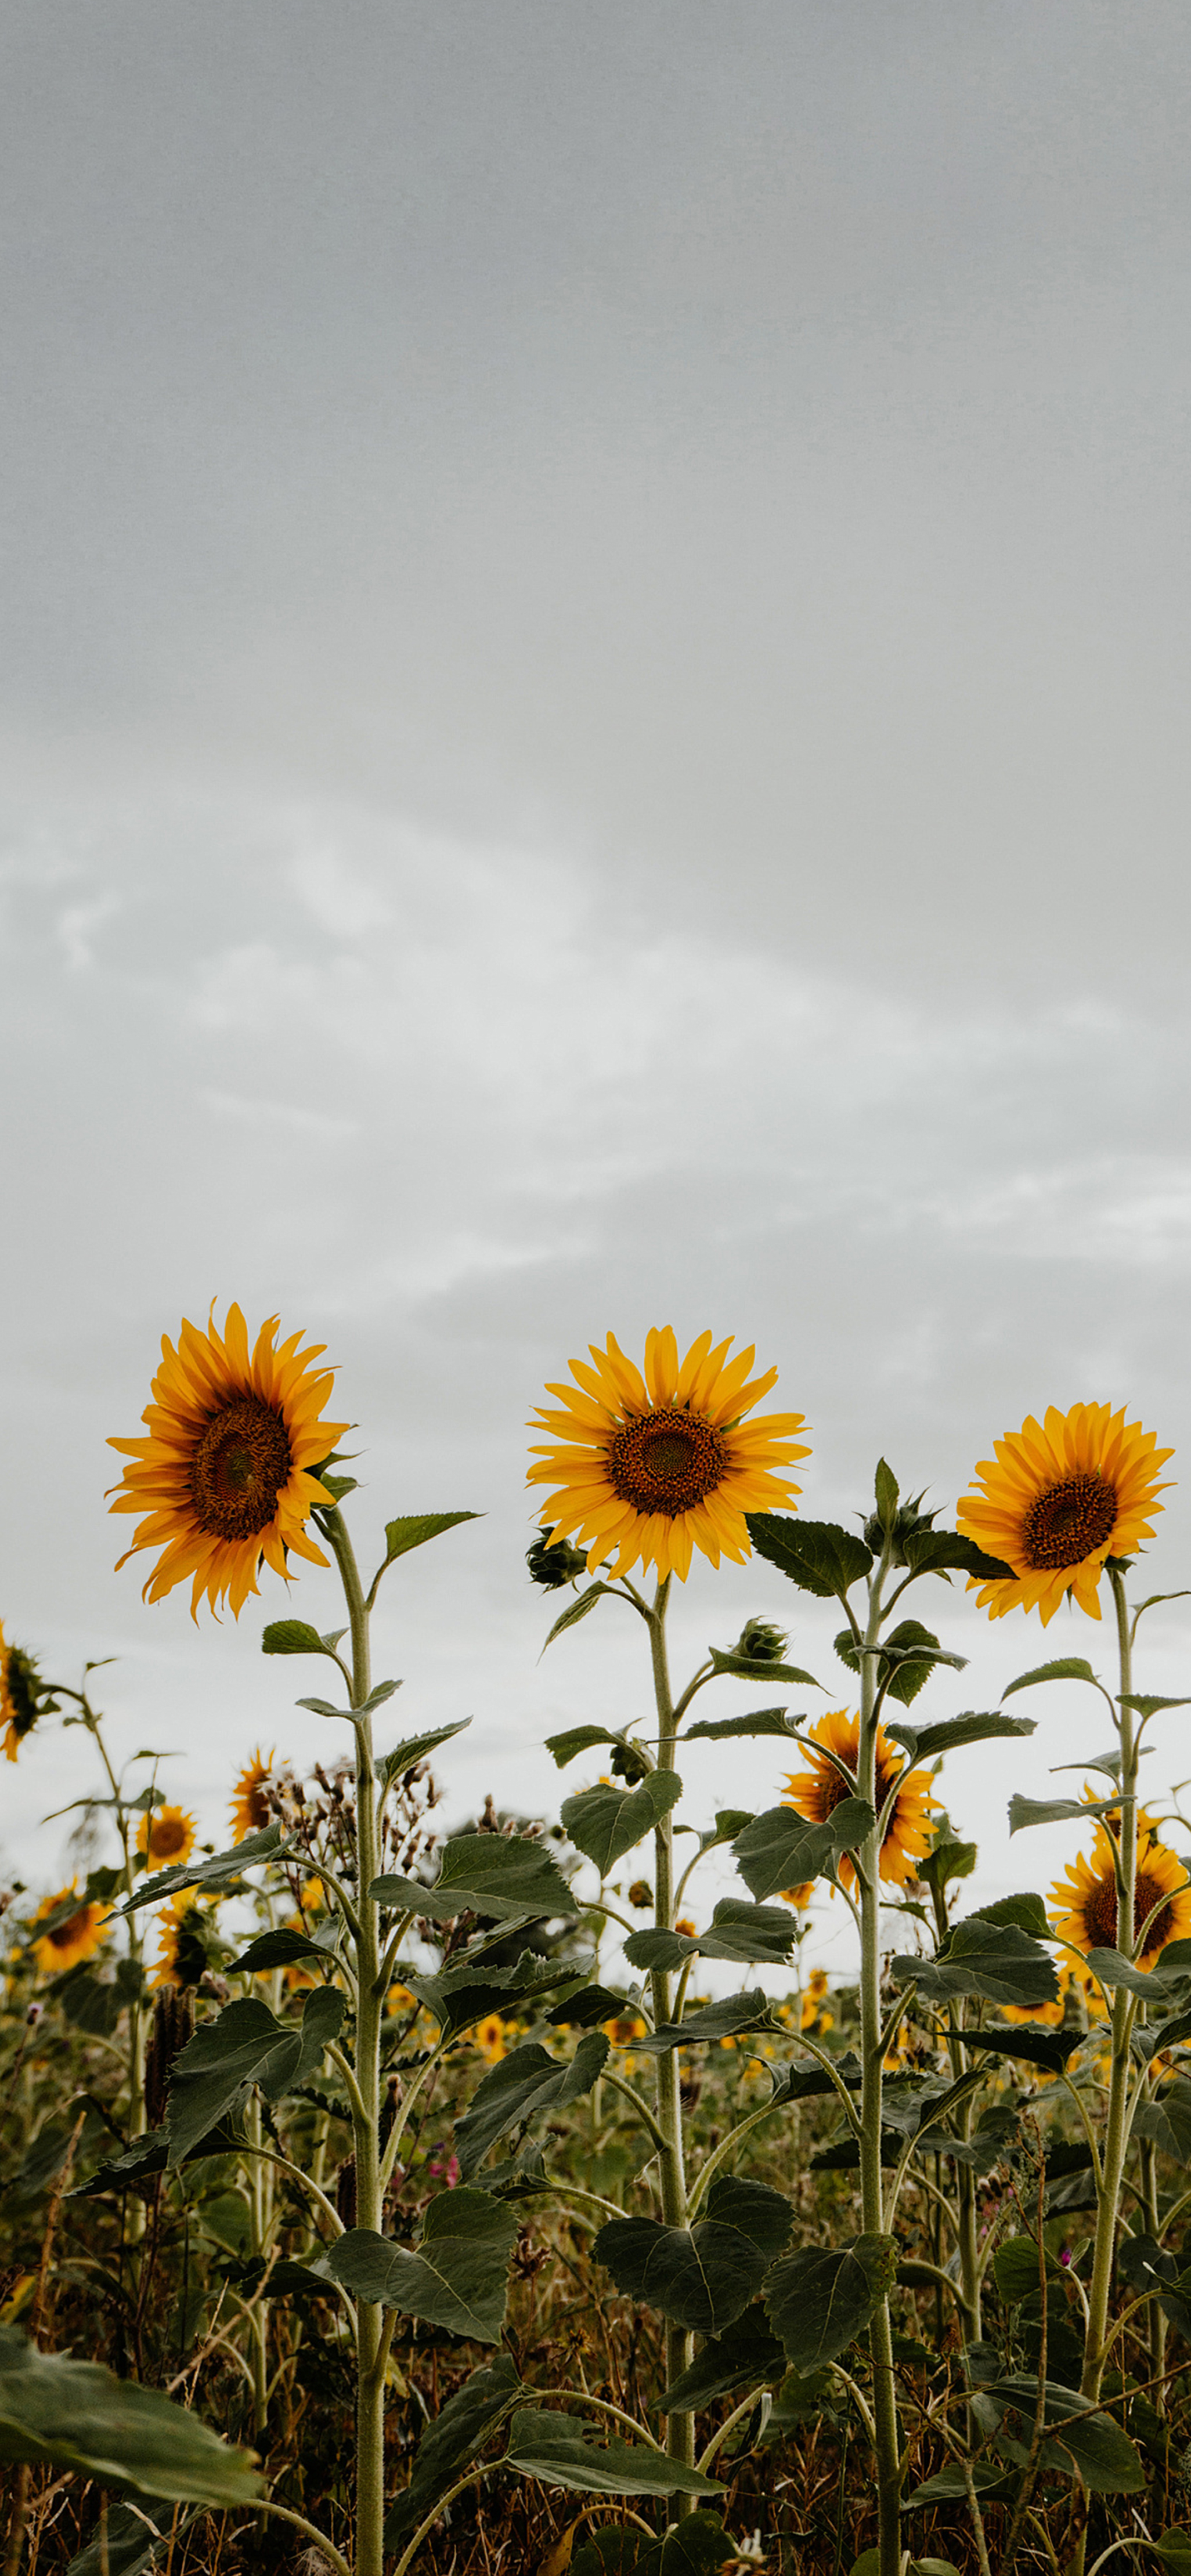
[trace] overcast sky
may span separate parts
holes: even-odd
[[[558,1792],[536,1743],[552,1724],[645,1712],[646,1672],[614,1608],[535,1662],[550,1606],[525,1583],[524,1421],[544,1381],[610,1328],[632,1349],[652,1321],[751,1340],[814,1427],[803,1509],[841,1517],[865,1501],[877,1452],[948,1508],[995,1437],[1048,1404],[1111,1398],[1186,1452],[1191,1167],[1187,1150],[1188,448],[1191,29],[1180,5],[657,5],[316,5],[249,11],[52,1],[6,17],[1,36],[5,565],[0,602],[5,1493],[0,1618],[65,1679],[102,1654],[115,1744],[177,1747],[168,1780],[220,1833],[229,1775],[260,1737],[307,1759],[325,1740],[291,1698],[318,1681],[255,1652],[283,1590],[196,1634],[182,1594],[149,1611],[104,1506],[107,1432],[136,1430],[162,1332],[228,1298],[328,1342],[363,1451],[362,1552],[394,1511],[466,1505],[486,1514],[388,1579],[380,1664],[405,1676],[401,1731],[472,1711],[467,1757],[443,1763],[456,1816],[483,1796],[542,1809]],[[1067,1689],[1047,1695],[1031,1747],[952,1758],[952,1812],[985,1842],[984,1887],[1040,1883],[1073,1849],[1060,1833],[1008,1848],[1003,1798],[1098,1745],[1103,1730]],[[695,1574],[674,1615],[679,1665],[760,1610],[794,1615],[798,1653],[845,1699],[829,1618],[764,1569]],[[940,1588],[934,1605],[973,1668],[934,1687],[935,1713],[987,1701],[1042,1653],[1109,1649],[1086,1620],[986,1622]],[[3,1857],[38,1884],[59,1869],[63,1829],[37,1820],[86,1784],[77,1734],[32,1744],[3,1780]],[[699,1800],[768,1803],[777,1775],[766,1750],[690,1758]],[[1188,1581],[1187,1502],[1171,1494],[1145,1588]],[[1149,1686],[1177,1690],[1191,1631],[1180,1606],[1155,1615]],[[331,1578],[303,1574],[292,1609],[331,1625]],[[1164,1785],[1191,1772],[1174,1718],[1159,1757]]]

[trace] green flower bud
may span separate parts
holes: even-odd
[[[731,1653],[757,1661],[777,1663],[783,1659],[788,1642],[788,1634],[760,1617],[751,1617],[746,1623]]]
[[[533,1583],[550,1590],[562,1588],[586,1570],[586,1553],[574,1548],[566,1541],[554,1542],[552,1530],[543,1530],[528,1549],[526,1560]]]

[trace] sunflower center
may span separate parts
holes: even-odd
[[[1117,1516],[1116,1490],[1097,1472],[1087,1472],[1068,1477],[1037,1496],[1028,1509],[1022,1527],[1022,1543],[1029,1566],[1037,1570],[1058,1570],[1080,1563],[1110,1538]]]
[[[638,1511],[675,1517],[691,1508],[721,1483],[729,1462],[721,1434],[710,1423],[682,1408],[659,1408],[626,1425],[613,1439],[608,1455],[608,1474],[616,1495]]]
[[[84,1907],[75,1914],[52,1929],[46,1937],[52,1946],[63,1949],[71,1946],[88,1928],[89,1908]]]
[[[183,1848],[187,1837],[187,1829],[184,1819],[179,1818],[163,1818],[155,1821],[151,1829],[150,1840],[153,1857],[168,1858]]]
[[[191,1469],[191,1490],[195,1513],[203,1529],[223,1540],[241,1540],[255,1536],[273,1520],[278,1495],[291,1474],[291,1454],[284,1422],[268,1405],[251,1393],[236,1398],[211,1419],[195,1451]]]
[[[1118,1902],[1115,1881],[1106,1873],[1097,1883],[1086,1901],[1084,1915],[1089,1947],[1115,1948],[1117,1944]],[[1142,1866],[1137,1871],[1134,1910],[1134,1938],[1135,1942],[1152,1911],[1168,1895],[1164,1886]],[[1169,1937],[1173,1919],[1173,1907],[1167,1900],[1155,1915],[1145,1938],[1146,1955],[1161,1948]]]

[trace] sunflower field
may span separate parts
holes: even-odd
[[[168,1341],[110,1508],[133,1516],[148,1605],[188,1583],[196,1619],[316,1564],[338,1573],[344,1624],[323,1634],[288,1610],[263,1626],[265,1654],[308,1659],[328,1695],[300,1705],[349,1729],[305,1776],[275,1747],[244,1745],[221,1842],[203,1842],[152,1753],[113,1767],[95,1671],[51,1679],[10,1602],[0,1632],[0,1738],[8,1762],[36,1762],[59,1727],[92,1764],[81,1805],[104,1836],[103,1859],[60,1889],[2,1891],[0,2431],[4,2576],[201,2576],[292,2569],[304,2576],[706,2576],[750,2568],[777,2576],[1093,2576],[1110,2561],[1191,2576],[1191,1878],[1177,1800],[1138,1775],[1177,1700],[1137,1687],[1138,1627],[1164,1607],[1137,1578],[1171,1452],[1103,1402],[1050,1411],[996,1442],[945,1526],[880,1463],[854,1529],[808,1516],[792,1472],[812,1455],[803,1414],[758,1412],[777,1378],[705,1331],[682,1357],[671,1329],[650,1332],[639,1367],[608,1334],[537,1409],[529,1478],[541,1519],[527,1562],[560,1642],[591,1616],[631,1615],[653,1701],[647,1723],[573,1725],[547,1744],[560,1776],[558,1815],[507,1816],[492,1796],[460,1831],[443,1832],[458,1721],[389,1742],[394,1679],[371,1670],[370,1616],[391,1569],[475,1516],[460,1509],[390,1519],[379,1564],[361,1573],[324,1349],[232,1309]],[[1027,1779],[1037,1693],[1059,1679],[1090,1691],[1087,1775],[1077,1796],[1013,1795],[1011,1828],[1069,1822],[1075,1856],[1056,1887],[975,1902],[976,1847],[951,1820],[967,1745],[1002,1739]],[[697,1554],[714,1566],[752,1556],[839,1615],[834,1681],[793,1662],[786,1631],[758,1617],[685,1677],[671,1674],[666,1608]],[[1111,1647],[1110,1680],[1081,1655],[1011,1654],[998,1706],[931,1719],[932,1678],[963,1660],[927,1623],[957,1580],[993,1620],[1071,1613]],[[804,1963],[812,1899],[829,1889],[855,1931],[854,1983]],[[737,1740],[771,1738],[783,1794],[759,1814],[726,1803]],[[683,1796],[681,1743],[723,1744],[725,1803],[704,1814]],[[847,1704],[800,1715],[808,1691]]]

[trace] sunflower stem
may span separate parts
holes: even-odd
[[[668,2227],[685,2228],[688,2220],[678,2049],[668,2049],[656,2057],[656,2122],[660,2134],[659,2161],[663,2221]],[[649,1622],[655,1696],[658,1721],[658,1769],[672,1769],[676,1734],[676,1716],[669,1675],[665,1623],[670,1577],[658,1584]],[[655,1827],[655,1927],[668,1932],[673,1931],[674,1905],[673,1839],[669,1812]],[[667,2417],[667,2449],[670,2456],[688,2466],[694,2466],[694,2417],[687,2413]],[[666,2328],[667,2385],[671,2384],[693,2359],[693,2336],[669,2322]],[[650,1986],[655,2031],[673,2019],[674,1996],[671,1972],[658,1970],[651,1973]],[[679,2494],[672,2509],[677,2520],[694,2510],[694,2497]]]
[[[876,1766],[878,1723],[878,1647],[882,1615],[881,1592],[891,1553],[888,1535],[869,1585],[868,1615],[860,1654],[861,1700],[856,1794],[874,1810],[874,1824],[859,1854],[861,1945],[860,2004],[862,2077],[859,2151],[863,2233],[878,2236],[884,2233],[884,2201],[881,2156],[883,2065],[884,2052],[880,1998],[879,1866],[880,1858],[880,1823],[876,1816]],[[888,2294],[880,2299],[869,2328],[877,2483],[879,2576],[900,2576],[900,2438],[896,2400]]]
[[[356,1957],[358,2003],[355,2051],[355,2090],[351,2102],[355,2157],[356,2225],[380,2234],[383,2198],[380,2174],[380,2044],[384,2002],[380,1973],[380,1916],[370,1889],[380,1872],[379,1825],[371,1720],[365,1709],[371,1689],[369,1611],[347,1525],[337,1504],[319,1516],[338,1564],[350,1621],[352,1656],[351,1698],[356,1746],[357,1922],[353,1935]],[[381,2307],[363,2300],[358,2303],[358,2376],[356,2430],[356,2520],[354,2576],[382,2576],[384,2493],[384,2399],[387,2346]]]
[[[1112,2060],[1087,2321],[1081,2394],[1094,2400],[1099,2397],[1106,2350],[1106,2332],[1118,2213],[1129,2131],[1129,2109],[1131,1998],[1126,1988],[1118,1987],[1111,1998]],[[1128,1960],[1134,1957],[1137,1838],[1136,1792],[1138,1752],[1133,1715],[1125,1700],[1132,1689],[1132,1662],[1129,1612],[1122,1573],[1111,1562],[1108,1569],[1116,1611],[1120,1667],[1120,1698],[1117,1722],[1121,1753],[1120,1837],[1118,1851],[1118,1902],[1117,1947]]]

